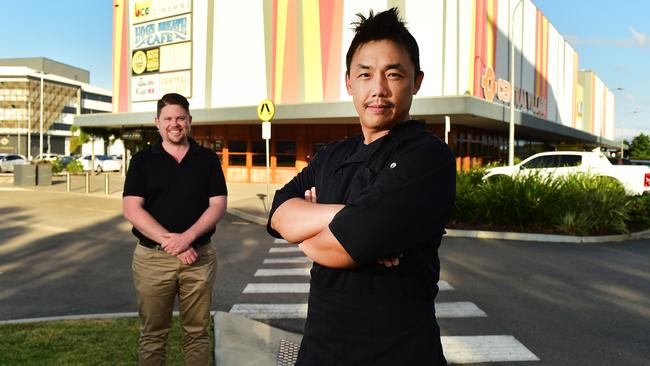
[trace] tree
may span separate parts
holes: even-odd
[[[650,159],[650,136],[649,136],[642,133],[637,136],[633,138],[629,145],[629,157],[632,159]]]

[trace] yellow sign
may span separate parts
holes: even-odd
[[[145,52],[141,51],[137,51],[133,54],[132,61],[132,67],[133,73],[137,75],[141,74],[145,71],[147,64],[147,58]]]
[[[270,122],[273,117],[275,113],[275,109],[274,105],[272,101],[268,99],[265,99],[258,105],[257,110],[258,116],[262,122]]]
[[[146,65],[146,70],[147,72],[151,72],[158,71],[159,69],[159,50],[160,49],[156,48],[155,49],[151,49],[146,51],[146,56],[147,60]]]

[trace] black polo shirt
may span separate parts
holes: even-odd
[[[359,266],[353,269],[333,269],[314,263],[311,272],[308,314],[298,365],[372,365],[396,364],[421,365],[444,365],[434,307],[440,268],[437,250],[452,210],[455,193],[455,165],[453,155],[446,144],[426,130],[423,122],[407,121],[398,124],[385,136],[368,145],[364,144],[361,136],[330,144],[320,151],[303,171],[276,193],[270,215],[286,200],[296,197],[303,198],[305,190],[315,185],[319,203],[342,203],[346,205],[333,219],[328,227]],[[399,266],[389,268],[377,263],[377,259],[401,256]],[[269,232],[279,238],[278,233],[267,225]]]
[[[189,139],[190,146],[188,151],[180,163],[164,150],[160,141],[136,153],[131,160],[124,186],[123,196],[137,196],[145,198],[144,209],[151,214],[154,219],[170,232],[181,233],[192,226],[209,206],[210,197],[222,195],[227,195],[227,189],[218,156],[209,149],[197,145],[193,139]],[[154,246],[160,243],[145,236],[134,227],[131,232],[146,246]],[[216,228],[213,228],[191,243],[195,248],[209,242]]]

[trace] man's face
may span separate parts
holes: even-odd
[[[191,117],[182,106],[174,104],[169,104],[162,108],[159,116],[155,120],[156,126],[163,141],[164,142],[174,144],[182,144],[186,143],[189,136],[190,131]]]
[[[391,40],[380,40],[362,44],[354,53],[351,61],[349,75],[346,75],[346,85],[348,94],[352,96],[355,108],[360,118],[361,126],[364,132],[376,132],[390,129],[394,125],[410,118],[409,112],[413,96],[419,90],[423,77],[423,73],[415,74],[414,66],[406,50]]]

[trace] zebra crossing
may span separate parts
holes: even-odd
[[[268,257],[263,260],[262,267],[256,270],[253,281],[245,286],[241,297],[245,302],[234,304],[229,312],[258,320],[284,320],[288,319],[305,320],[307,315],[307,295],[309,291],[309,281],[311,261],[303,255],[299,248],[280,239],[275,239],[274,246],[269,249]],[[538,361],[540,359],[514,337],[509,335],[475,335],[471,336],[441,336],[445,356],[450,364],[493,362]],[[437,318],[459,319],[464,318],[485,318],[489,316],[473,302],[464,301],[437,302],[435,306]],[[440,291],[454,291],[453,286],[442,279],[438,284]],[[264,302],[269,299],[278,300],[278,295],[291,294],[280,299],[291,298],[295,302],[288,303],[276,301],[272,302]]]

